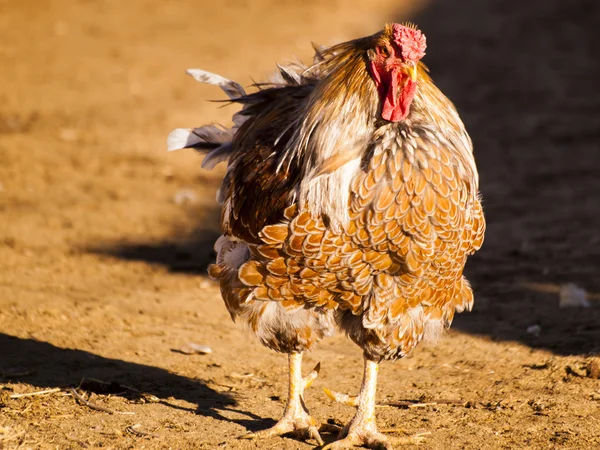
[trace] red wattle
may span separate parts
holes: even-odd
[[[372,76],[379,93],[380,98],[383,100],[382,111],[382,118],[391,122],[397,122],[406,118],[416,91],[417,83],[413,81],[399,67],[394,68],[390,71],[383,70],[375,62],[371,62],[370,67]]]
[[[408,76],[399,70],[392,70],[391,77],[384,100],[382,111],[382,118],[391,122],[397,122],[406,118],[416,90],[416,82],[406,78]]]
[[[398,77],[395,70],[392,71],[388,86],[387,87],[387,92],[385,96],[382,111],[382,117],[386,120],[394,122],[396,121],[397,112],[396,114],[397,107],[398,93]]]

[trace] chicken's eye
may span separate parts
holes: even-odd
[[[385,46],[381,46],[377,48],[377,53],[385,58],[387,58],[390,56],[390,52],[389,49]]]

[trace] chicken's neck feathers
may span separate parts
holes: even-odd
[[[456,174],[464,180],[473,199],[478,193],[478,176],[472,152],[472,143],[453,105],[435,86],[423,69],[421,73],[423,77],[407,119],[393,124],[380,119],[380,101],[377,90],[366,68],[365,60],[366,54],[345,47],[328,53],[324,52],[317,64],[304,72],[317,79],[311,93],[299,108],[298,118],[294,122],[294,132],[281,153],[280,168],[284,163],[297,165],[303,171],[294,196],[298,201],[300,209],[307,209],[315,216],[326,215],[332,227],[337,228],[348,222],[348,201],[352,182],[358,172],[369,163],[365,160],[374,149],[373,145],[394,152],[396,148],[404,152],[407,159],[416,169],[427,164],[427,157],[436,157],[439,151],[448,152],[455,165]]]
[[[294,133],[283,151],[283,159],[290,164],[292,160],[300,165],[302,173],[301,181],[297,188],[297,196],[301,209],[309,209],[315,216],[326,215],[329,219],[332,227],[337,227],[347,222],[348,218],[347,208],[350,191],[350,184],[360,166],[361,160],[375,129],[375,120],[378,101],[377,92],[366,68],[365,55],[349,49],[323,54],[325,59],[321,60],[306,72],[319,80],[301,108]]]

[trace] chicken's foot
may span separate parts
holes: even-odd
[[[273,427],[243,436],[244,439],[260,439],[292,433],[303,439],[315,439],[319,445],[323,445],[323,441],[318,430],[318,424],[316,420],[310,416],[303,399],[303,393],[306,388],[310,387],[319,374],[320,368],[320,362],[306,377],[302,377],[301,371],[302,353],[293,353],[289,355],[289,387],[287,404],[284,410],[283,416]]]
[[[323,450],[338,450],[350,448],[356,446],[365,446],[372,449],[380,449],[391,450],[393,447],[389,439],[377,430],[375,415],[375,404],[377,375],[379,368],[379,364],[365,358],[364,371],[364,376],[360,392],[357,397],[346,396],[332,392],[333,399],[349,405],[357,404],[357,411],[351,422],[340,431],[339,440],[333,442],[324,447]]]

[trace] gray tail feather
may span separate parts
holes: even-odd
[[[215,166],[221,162],[228,160],[233,151],[233,147],[230,143],[226,143],[212,150],[207,154],[202,163],[201,167],[208,170],[212,170]]]
[[[190,75],[196,80],[203,83],[210,84],[218,86],[227,94],[229,98],[233,100],[246,95],[244,88],[238,83],[216,74],[199,69],[188,69],[187,72]]]
[[[232,151],[231,141],[233,137],[233,131],[216,125],[206,125],[201,127],[192,129],[175,129],[169,135],[167,142],[168,150],[172,151],[187,148],[192,148],[199,151],[209,151],[203,162],[202,167],[208,169],[212,169],[219,163],[228,159]]]
[[[231,143],[235,131],[231,129],[226,129],[217,125],[212,124],[192,129],[185,129],[181,128],[173,130],[168,137],[167,143],[168,151],[172,151],[187,148],[192,148],[199,151],[208,152],[202,164],[203,168],[210,169],[214,168],[217,164],[228,159],[233,150]],[[240,98],[246,96],[246,92],[241,85],[219,75],[198,69],[190,69],[186,72],[199,82],[219,86],[228,96],[232,101]],[[244,118],[237,114],[234,117],[234,129],[238,127],[243,122]]]

